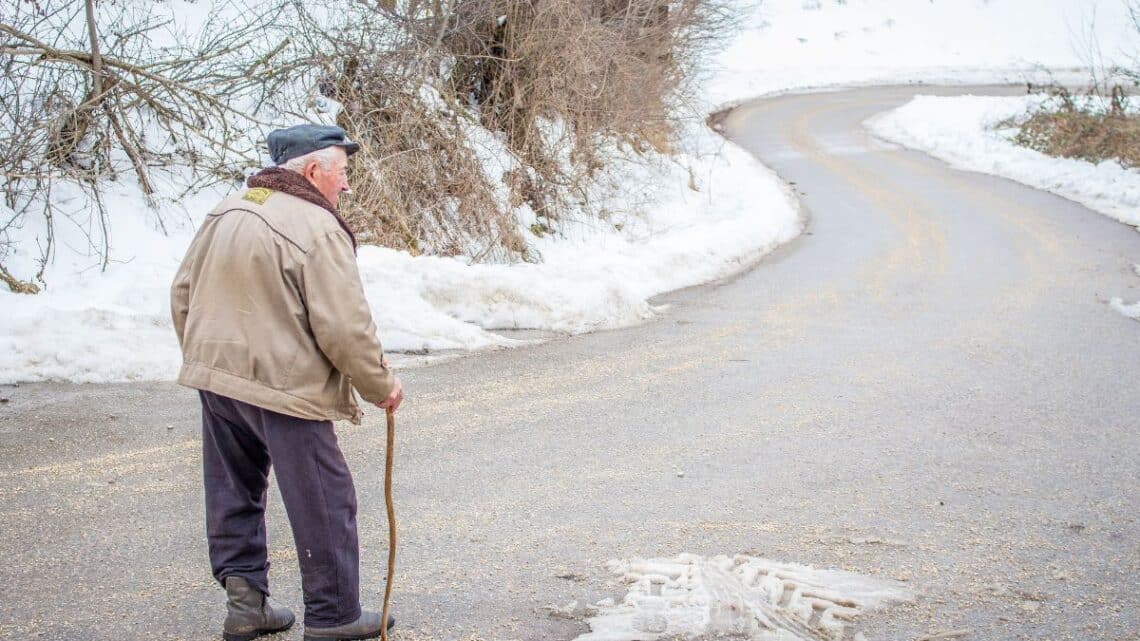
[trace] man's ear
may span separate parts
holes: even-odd
[[[304,176],[311,181],[315,179],[315,172],[319,165],[318,161],[312,160],[305,165],[303,172]]]

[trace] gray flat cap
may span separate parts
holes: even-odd
[[[347,140],[345,131],[340,127],[328,125],[302,124],[270,132],[266,138],[271,158],[276,165],[281,165],[294,158],[331,146],[341,146],[349,156],[361,149],[357,143]]]

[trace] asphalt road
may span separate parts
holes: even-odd
[[[409,397],[399,415],[396,492],[402,539],[393,609],[401,624],[395,639],[570,639],[587,628],[581,621],[549,617],[542,608],[624,594],[603,565],[610,558],[742,552],[906,581],[919,598],[861,620],[859,628],[870,640],[914,639],[930,632],[969,629],[969,639],[1137,639],[1140,624],[1140,325],[1107,308],[1107,297],[1140,298],[1140,233],[1070,202],[997,178],[950,170],[941,162],[868,139],[860,122],[909,98],[917,89],[897,88],[786,96],[744,106],[725,121],[732,136],[797,186],[810,221],[807,234],[734,280],[666,295],[669,311],[644,326],[469,357],[403,372]],[[52,384],[0,389],[0,541],[0,639],[217,639],[224,597],[210,579],[204,540],[196,395],[171,384],[84,386]],[[339,430],[360,493],[364,596],[379,608],[387,537],[383,503],[383,415],[374,410],[364,426]],[[299,580],[286,521],[275,489],[269,516],[274,597],[299,609]],[[301,626],[278,638],[301,639]]]

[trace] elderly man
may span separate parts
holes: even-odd
[[[225,641],[243,641],[289,628],[295,620],[292,611],[270,605],[265,513],[269,472],[272,465],[295,539],[305,601],[305,641],[378,638],[381,615],[360,610],[356,491],[330,421],[344,418],[359,424],[362,415],[352,392],[381,408],[398,409],[403,397],[401,383],[388,369],[357,270],[354,235],[337,213],[338,196],[347,189],[347,157],[359,149],[338,126],[301,125],[271,132],[267,144],[276,165],[249,178],[249,188],[229,196],[208,215],[189,248],[172,286],[172,314],[184,359],[178,382],[199,391],[202,408],[204,477],[208,544],[213,575],[226,589],[228,614],[222,627]]]

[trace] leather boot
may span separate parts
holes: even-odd
[[[364,611],[356,621],[339,626],[321,628],[305,625],[304,641],[358,641],[368,639],[379,638],[381,631],[381,613]],[[395,624],[395,619],[389,615],[386,628],[390,630]]]
[[[294,614],[286,607],[273,607],[266,596],[257,589],[249,585],[246,579],[234,575],[225,578],[228,614],[223,625],[223,641],[249,641],[261,635],[282,631],[291,627],[295,620]]]

